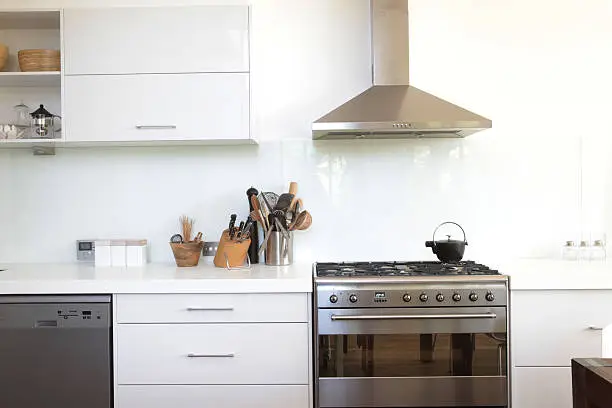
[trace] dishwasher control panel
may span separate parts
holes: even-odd
[[[111,307],[109,303],[23,303],[19,304],[15,303],[0,303],[0,328],[8,327],[22,329],[61,329],[65,328],[86,329],[109,328],[111,324]]]

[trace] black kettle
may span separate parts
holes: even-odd
[[[460,261],[463,257],[466,245],[468,245],[464,229],[458,224],[454,222],[444,222],[435,229],[433,235],[433,241],[425,241],[425,246],[432,248],[432,252],[436,255],[439,260],[444,263],[455,263]],[[463,240],[452,240],[451,235],[447,235],[447,240],[436,240],[436,234],[439,228],[447,224],[453,224],[460,228],[463,234]]]

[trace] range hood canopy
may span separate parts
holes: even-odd
[[[371,0],[371,13],[373,72],[373,86],[316,121],[312,124],[313,138],[322,140],[363,138],[382,139],[427,138],[443,137],[448,138],[461,138],[491,127],[493,123],[488,119],[414,87],[409,84],[408,0]]]

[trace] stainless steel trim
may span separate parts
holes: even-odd
[[[448,377],[372,378],[359,377],[343,378],[319,378],[319,406],[323,408],[330,407],[443,407],[484,406],[508,406],[508,399],[507,378],[503,376]]]
[[[595,326],[591,325],[590,327],[589,325],[587,329],[593,331],[603,331],[603,327]]]
[[[191,353],[187,354],[188,359],[189,358],[231,358],[235,357],[235,353],[217,354],[204,354],[194,353]]]
[[[175,125],[135,125],[136,129],[141,130],[150,130],[169,129],[175,129],[178,127]]]
[[[232,307],[187,307],[186,310],[187,311],[232,311],[235,309]]]
[[[488,313],[476,314],[434,314],[412,315],[331,315],[331,320],[337,321],[377,320],[407,320],[440,319],[494,319],[498,316],[495,313],[489,312]]]
[[[462,307],[452,308],[453,313],[449,313],[451,308],[438,307],[420,308],[390,308],[340,309],[317,309],[317,335],[367,334],[420,334],[427,333],[431,334],[440,333],[446,334],[473,333],[506,333],[507,329],[506,307]],[[476,318],[454,317],[456,315],[467,315]]]
[[[30,304],[34,303],[36,304],[55,303],[53,304],[62,303],[111,303],[111,295],[60,295],[62,296],[54,295],[16,295],[14,296],[0,296],[0,304],[15,304],[26,303]]]

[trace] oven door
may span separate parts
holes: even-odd
[[[320,407],[504,407],[508,405],[507,371],[508,353],[506,341],[507,326],[506,307],[471,307],[460,308],[319,309],[317,319],[318,335],[316,372],[318,379],[317,396]]]

